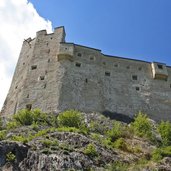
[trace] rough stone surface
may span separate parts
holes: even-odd
[[[50,112],[54,111],[56,113],[68,109],[77,109],[86,112],[93,112],[110,113],[114,115],[119,115],[123,114],[131,117],[139,111],[142,111],[148,114],[153,120],[171,120],[170,114],[171,112],[171,68],[162,63],[151,63],[143,61],[129,59],[113,56],[109,56],[102,54],[100,50],[65,42],[65,32],[63,26],[55,29],[54,33],[50,34],[46,34],[46,31],[39,31],[35,39],[28,39],[24,41],[9,92],[5,101],[1,114],[4,115],[12,114],[21,109],[26,108],[39,108],[46,112]]]

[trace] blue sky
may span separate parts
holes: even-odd
[[[101,49],[103,54],[113,55],[148,61],[154,61],[166,63],[167,65],[171,65],[171,0],[83,0],[50,0],[46,1],[40,0],[30,0],[33,4],[40,16],[44,17],[52,22],[53,27],[61,26],[61,25],[65,26],[67,35],[66,39],[68,42],[72,42],[83,45]]]

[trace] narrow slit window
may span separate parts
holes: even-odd
[[[29,98],[29,94],[27,94],[27,98]]]
[[[105,72],[105,76],[110,76],[110,72]]]
[[[132,80],[137,80],[138,79],[137,75],[133,75],[132,78]]]
[[[43,88],[45,89],[46,88],[46,84],[44,84]]]
[[[81,67],[81,63],[78,63],[78,62],[74,65],[77,67]]]
[[[37,69],[37,65],[32,65],[34,66],[31,66],[32,71],[33,70]]]
[[[85,82],[88,83],[88,79],[86,77]]]

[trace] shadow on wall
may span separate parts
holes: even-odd
[[[110,118],[111,119],[119,121],[124,122],[128,124],[129,124],[129,123],[134,121],[134,119],[126,115],[119,113],[107,111],[105,111],[101,113],[103,114],[103,115]]]

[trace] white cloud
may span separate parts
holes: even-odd
[[[35,37],[36,31],[40,30],[45,29],[49,32],[52,32],[52,26],[51,22],[46,20],[40,16],[39,15],[31,3],[30,3],[26,0],[0,0],[0,24],[1,22],[0,31],[0,109],[1,109],[9,88],[12,77],[15,67],[19,54],[23,40],[29,37]]]

